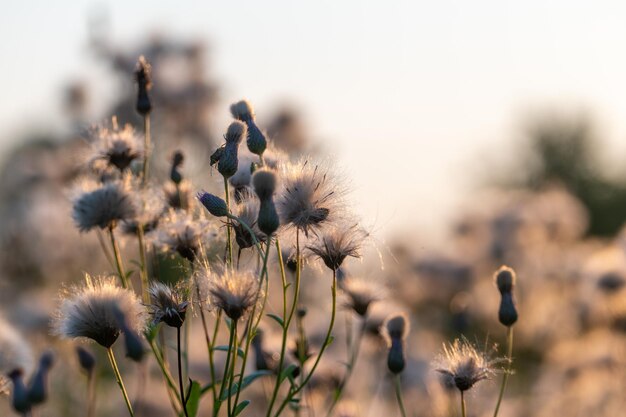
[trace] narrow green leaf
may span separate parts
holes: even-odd
[[[281,371],[279,379],[281,383],[287,377],[292,377],[294,372],[298,366],[295,364],[291,364]]]
[[[229,350],[229,346],[225,345],[214,346],[213,350],[216,351],[228,352]],[[242,358],[244,357],[244,353],[242,349],[238,347],[237,352],[239,357]]]
[[[330,336],[326,344],[326,347],[330,346],[334,341],[334,336]]]
[[[253,382],[258,378],[266,375],[270,375],[272,371],[264,370],[258,370],[244,377],[242,381],[241,387],[241,391],[242,391]],[[230,396],[236,394],[239,389],[237,381],[232,385],[232,390],[226,390],[223,394],[219,400],[224,401]]]
[[[284,322],[282,318],[275,314],[269,313],[268,312],[267,316],[275,320],[281,327],[282,328],[284,328]]]
[[[234,412],[234,416],[236,416],[240,414],[250,403],[250,401],[248,400],[244,400],[236,406]]]
[[[199,403],[201,396],[201,388],[200,384],[196,381],[192,381],[189,391],[188,397],[186,399],[186,407],[189,417],[196,417],[199,407]]]

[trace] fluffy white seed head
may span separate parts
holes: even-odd
[[[341,223],[339,224],[330,226],[323,229],[314,240],[311,245],[307,246],[308,250],[321,259],[328,268],[332,270],[337,270],[342,264],[347,257],[359,258],[361,249],[364,241],[369,234],[357,224]]]
[[[107,348],[113,345],[121,332],[119,321],[119,313],[122,313],[128,327],[138,333],[145,327],[146,311],[138,298],[133,291],[119,287],[115,282],[115,278],[105,277],[92,277],[86,275],[84,285],[72,287],[63,292],[60,304],[54,324],[54,332],[58,335],[65,338],[84,338],[93,340]]]
[[[90,166],[99,161],[103,161],[108,165],[117,169],[122,172],[129,168],[132,162],[143,155],[142,141],[131,125],[125,125],[123,129],[111,129],[103,127],[96,129],[93,135],[94,137],[93,154],[90,160]]]
[[[489,378],[496,372],[495,364],[496,365],[504,360],[498,358],[493,360],[487,352],[481,352],[474,346],[465,339],[456,339],[452,344],[444,345],[442,351],[435,360],[435,370],[440,373],[447,379],[446,383],[454,386],[461,391],[465,391],[473,387],[476,383]]]
[[[231,320],[238,320],[248,314],[260,297],[258,296],[259,286],[258,279],[250,271],[232,271],[227,269],[222,273],[216,273],[206,270],[201,279],[206,281],[207,294],[211,307],[222,310]]]
[[[151,301],[150,308],[154,323],[163,322],[172,327],[181,327],[185,320],[187,308],[189,304],[188,297],[188,291],[184,287],[180,286],[174,288],[160,282],[153,282],[149,288],[149,292]]]
[[[326,166],[309,163],[306,159],[294,164],[283,164],[280,173],[281,188],[276,197],[276,206],[281,219],[281,223],[288,226],[292,226],[302,231],[307,235],[311,231],[315,231],[325,225],[342,218],[345,210],[343,200],[345,189],[337,177]]]
[[[383,298],[383,289],[375,282],[361,278],[347,277],[340,286],[347,298],[346,306],[361,316],[366,316],[371,305]]]
[[[137,213],[137,209],[136,202],[132,194],[129,181],[125,179],[107,182],[99,185],[93,182],[85,181],[80,182],[74,189],[73,207],[72,216],[75,223],[81,232],[85,232],[97,227],[102,228],[115,227],[119,221],[132,221]]]
[[[172,210],[160,221],[159,226],[154,232],[150,234],[150,238],[157,248],[163,252],[172,253],[177,253],[184,258],[191,261],[195,260],[199,252],[201,243],[209,237],[215,235],[215,232],[208,222],[202,219],[194,219],[189,213],[179,210]]]

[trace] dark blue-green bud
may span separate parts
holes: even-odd
[[[247,127],[242,121],[235,121],[230,124],[224,137],[226,142],[217,162],[217,169],[224,178],[230,178],[237,172],[238,166],[238,149],[239,145],[247,133]]]
[[[498,316],[500,323],[508,327],[512,326],[518,319],[518,315],[512,293],[504,293],[501,297],[500,308],[499,306]]]
[[[387,364],[388,368],[392,373],[397,374],[401,373],[404,369],[406,364],[404,353],[404,344],[401,338],[392,338],[388,353]]]
[[[257,220],[257,224],[260,230],[268,236],[270,236],[277,230],[280,225],[280,221],[273,199],[276,186],[276,178],[273,172],[266,170],[259,170],[254,173],[252,180],[254,189],[259,199],[260,203],[259,212]]]
[[[247,134],[247,144],[249,151],[255,154],[261,156],[267,147],[267,140],[265,135],[259,128],[256,123],[253,109],[251,104],[247,100],[242,100],[231,105],[231,113],[233,117],[246,123],[248,129]]]
[[[95,366],[95,359],[94,355],[81,346],[77,346],[76,351],[80,366],[84,370],[88,373],[92,372]]]
[[[202,191],[197,194],[198,199],[209,212],[211,215],[218,217],[223,217],[229,214],[226,202],[222,199],[210,193]]]
[[[39,366],[35,374],[32,378],[30,382],[27,395],[28,395],[28,400],[31,406],[43,403],[47,397],[47,384],[48,374],[54,362],[54,357],[51,352],[47,352],[42,355],[39,362]]]
[[[13,384],[13,391],[12,400],[11,404],[14,410],[19,413],[25,413],[29,411],[31,407],[30,403],[28,399],[28,393],[25,385],[23,381],[23,371],[20,369],[16,369],[11,372],[7,375]]]

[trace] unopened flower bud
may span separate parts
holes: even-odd
[[[506,266],[502,266],[495,274],[495,281],[501,296],[501,300],[498,313],[499,322],[508,327],[512,326],[518,320],[518,315],[513,294],[513,290],[515,286],[516,276],[514,270]]]
[[[88,374],[92,372],[95,366],[95,358],[93,354],[81,346],[77,346],[76,351],[81,368],[87,372]]]
[[[391,345],[388,352],[387,363],[388,368],[392,373],[396,374],[400,373],[404,370],[406,363],[404,352],[404,345],[401,339],[391,339]]]
[[[52,352],[45,352],[40,359],[39,366],[29,385],[28,394],[28,399],[31,406],[43,403],[47,397],[47,384],[48,374],[53,364],[54,358]]]
[[[260,156],[266,150],[267,144],[267,140],[264,133],[260,130],[255,121],[255,118],[252,106],[247,100],[242,100],[230,106],[233,117],[246,123],[248,129],[247,132],[247,145],[250,152]]]
[[[151,101],[148,93],[152,87],[151,66],[147,61],[144,56],[141,56],[138,61],[135,73],[135,78],[138,87],[136,109],[140,115],[145,116],[149,114],[152,108]]]
[[[127,357],[136,362],[140,362],[144,356],[145,350],[140,336],[132,329],[128,325],[125,317],[121,310],[117,309],[115,314],[118,325],[124,335],[124,339]]]
[[[222,199],[214,195],[204,191],[202,191],[197,194],[197,198],[212,215],[218,217],[223,217],[228,215],[228,209],[225,201]]]
[[[275,173],[265,170],[260,170],[255,173],[252,179],[255,192],[259,198],[260,204],[257,224],[260,230],[268,236],[270,236],[278,229],[280,222],[278,214],[273,200],[273,196],[276,185]]]
[[[20,369],[16,369],[8,374],[9,379],[12,381],[13,385],[12,408],[19,413],[26,413],[31,409],[30,403],[28,399],[28,393],[25,385],[23,381],[23,371]]]
[[[392,373],[397,374],[404,370],[406,363],[404,351],[404,342],[409,330],[409,326],[408,317],[404,314],[395,314],[386,319],[382,327],[382,334],[387,342],[389,348],[388,352],[387,363],[388,368]]]
[[[181,151],[176,151],[172,158],[172,164],[170,174],[170,179],[176,184],[180,184],[183,179],[183,177],[179,169],[181,167],[184,160],[184,156]]]
[[[245,136],[247,131],[247,128],[245,124],[239,121],[234,121],[228,128],[224,138],[226,142],[217,163],[218,172],[225,178],[230,178],[237,172],[238,166],[238,149],[239,145]]]

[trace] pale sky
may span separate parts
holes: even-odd
[[[381,229],[406,230],[406,222],[416,225],[409,230],[427,231],[452,212],[456,201],[469,198],[465,187],[476,168],[495,159],[514,160],[513,141],[519,128],[520,114],[542,108],[589,109],[599,122],[603,136],[617,151],[626,152],[626,3],[618,1],[386,1],[372,2],[355,0],[302,2],[298,1],[239,0],[235,2],[183,1],[6,1],[0,14],[0,146],[31,120],[52,124],[59,108],[61,85],[74,77],[84,77],[93,62],[86,49],[88,17],[96,10],[107,10],[115,42],[133,45],[133,41],[156,30],[191,37],[204,36],[211,44],[215,75],[224,87],[225,104],[245,96],[255,103],[261,117],[264,108],[285,99],[298,103],[305,112],[315,137],[323,138],[325,149],[331,149],[355,186],[354,201],[366,220]]]

